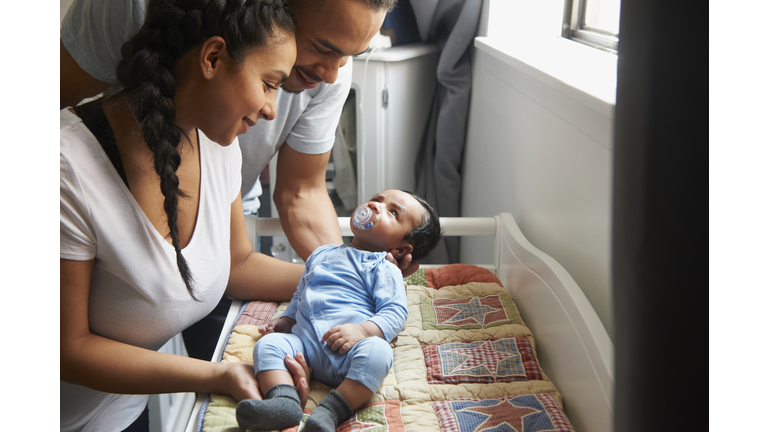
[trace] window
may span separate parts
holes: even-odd
[[[614,53],[618,51],[619,27],[619,21],[621,0],[565,0],[565,12],[562,36],[569,39],[597,48]]]
[[[481,36],[484,27],[486,36],[476,39],[475,46],[488,52],[502,62],[577,100],[594,108],[612,119],[616,96],[617,55],[604,49],[597,49],[562,36],[564,0],[484,0],[484,13],[481,18]]]

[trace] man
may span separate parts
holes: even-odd
[[[297,59],[288,79],[276,96],[277,115],[273,121],[259,122],[239,138],[243,156],[242,189],[245,203],[260,174],[273,156],[279,152],[273,199],[287,238],[299,256],[305,261],[314,249],[325,244],[343,244],[334,208],[325,186],[325,172],[335,137],[335,130],[351,85],[352,67],[348,57],[367,52],[369,41],[379,30],[387,12],[393,8],[396,0],[287,0],[296,18]],[[60,108],[75,105],[81,100],[107,90],[117,81],[114,70],[120,59],[120,47],[142,26],[146,0],[74,0],[62,23],[60,50]],[[418,268],[409,255],[398,264],[407,276]],[[205,358],[207,350],[202,354],[189,353],[194,357]]]

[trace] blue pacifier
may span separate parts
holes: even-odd
[[[366,205],[362,205],[357,208],[353,216],[352,220],[355,227],[362,230],[366,230],[372,228],[373,224],[372,218],[373,214],[372,210]]]

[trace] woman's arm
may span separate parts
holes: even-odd
[[[286,301],[291,300],[301,278],[304,269],[303,265],[285,262],[263,254],[254,252],[253,247],[247,235],[241,197],[240,196],[232,203],[231,212],[231,233],[230,244],[231,260],[230,277],[226,291],[227,295],[241,300]]]
[[[105,338],[91,333],[88,318],[88,302],[91,276],[94,268],[94,260],[76,261],[61,259],[60,264],[60,371],[62,380],[104,392],[124,394],[149,394],[181,392],[215,393],[232,395],[236,400],[260,397],[252,366],[246,363],[230,364],[212,363],[181,356],[156,352]]]

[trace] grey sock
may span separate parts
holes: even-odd
[[[278,430],[298,425],[303,417],[303,413],[296,388],[290,385],[280,384],[270,388],[265,395],[264,400],[249,399],[239,402],[236,409],[236,418],[240,428],[265,431]]]
[[[352,416],[354,411],[343,397],[335,390],[331,390],[330,394],[325,397],[306,420],[304,430],[306,432],[334,432],[338,425]]]

